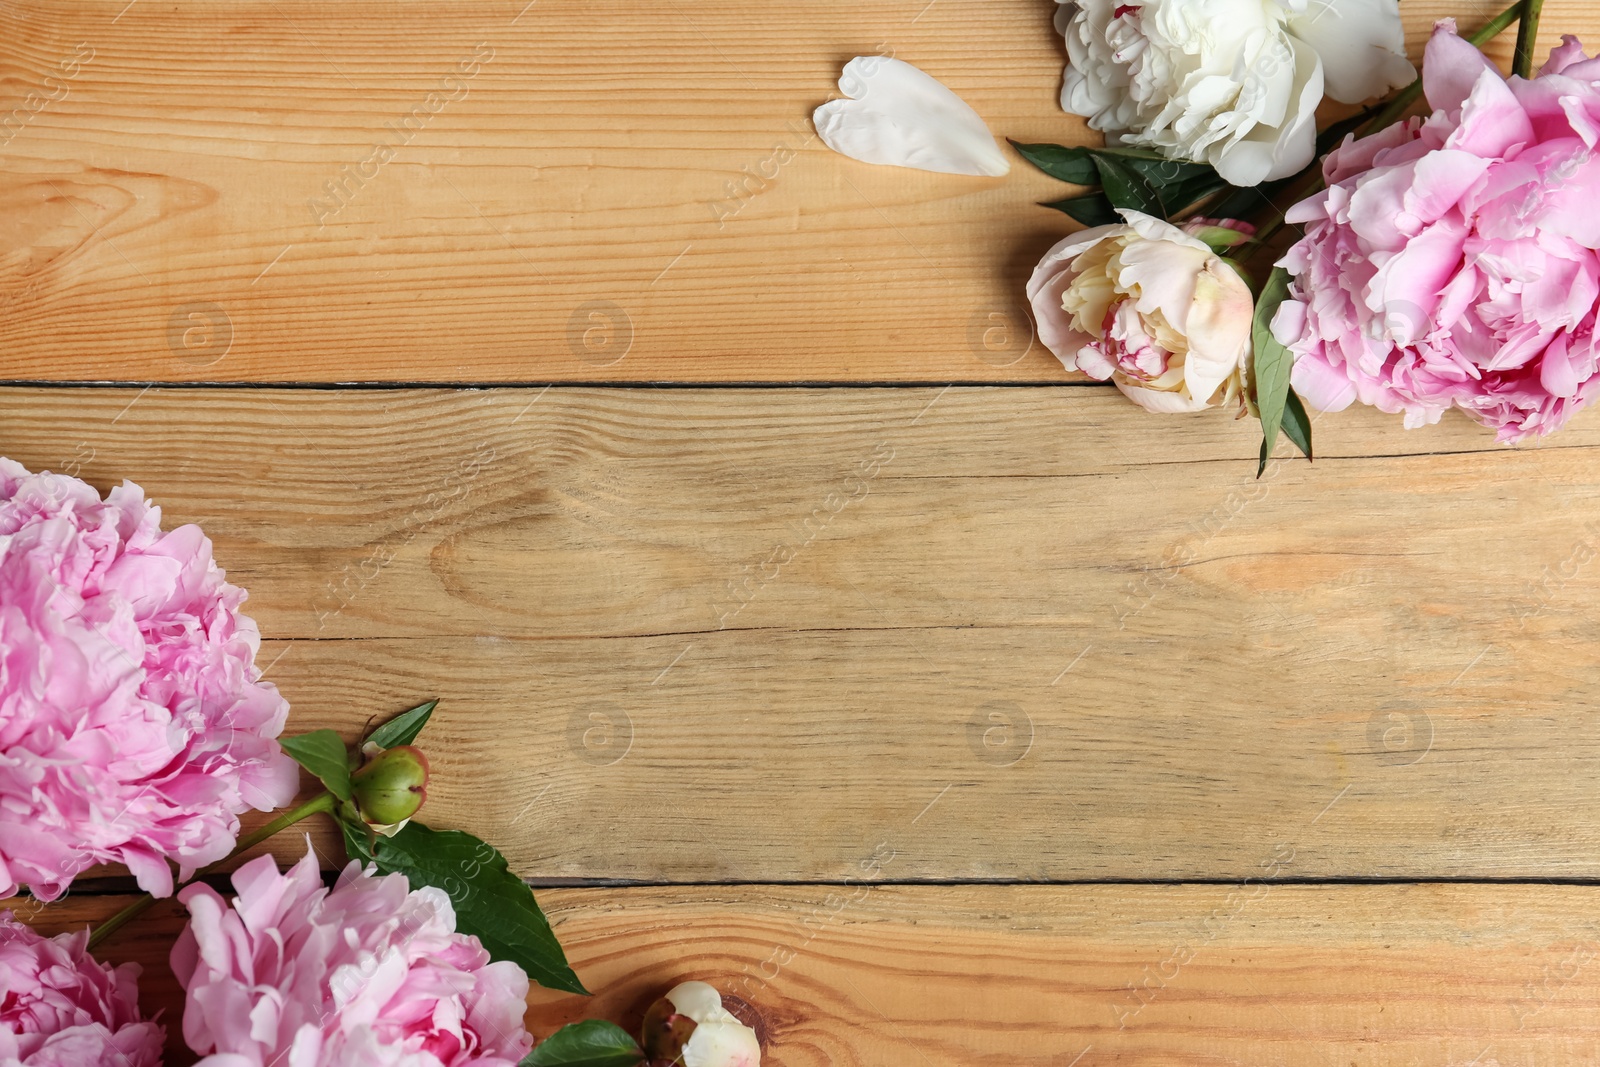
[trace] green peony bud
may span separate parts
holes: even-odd
[[[351,774],[353,798],[363,820],[376,831],[393,833],[419,810],[425,800],[429,768],[428,760],[419,749],[408,745],[378,751],[369,758],[365,764]]]

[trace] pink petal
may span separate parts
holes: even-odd
[[[1587,58],[1577,37],[1569,34],[1562,37],[1562,43],[1551,51],[1549,59],[1540,67],[1538,75],[1559,74],[1575,64],[1583,61]]]
[[[1453,18],[1437,22],[1425,49],[1423,68],[1424,93],[1430,106],[1436,110],[1450,112],[1462,106],[1483,74],[1488,73],[1498,79],[1503,76],[1477,48],[1458,36]]]
[[[1296,360],[1291,371],[1291,385],[1307,406],[1319,411],[1335,412],[1345,410],[1356,398],[1356,389],[1348,375],[1330,365],[1320,354],[1303,356]]]

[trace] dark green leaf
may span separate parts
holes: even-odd
[[[408,745],[412,743],[427,723],[438,703],[436,698],[405,712],[401,713],[372,731],[367,740],[384,749]]]
[[[1095,192],[1058,201],[1045,203],[1041,205],[1062,211],[1086,226],[1098,226],[1121,221],[1110,203],[1102,193]]]
[[[1216,172],[1209,164],[1169,158],[1150,150],[1113,146],[1063,146],[1051,144],[1024,144],[1011,140],[1011,144],[1030,162],[1046,173],[1061,180],[1079,184],[1099,184],[1102,180],[1095,159],[1101,158],[1132,171],[1153,185],[1160,186],[1199,180],[1221,181]]]
[[[548,988],[586,994],[528,886],[510,872],[507,862],[496,849],[472,835],[458,831],[435,831],[413,820],[392,838],[377,836],[371,851],[380,871],[404,873],[414,889],[427,884],[445,890],[456,908],[458,931],[477,936],[494,959],[515,961],[535,981]],[[346,831],[347,848],[350,844],[350,831]]]
[[[563,1027],[536,1047],[518,1067],[632,1067],[644,1058],[644,1052],[626,1031],[612,1023],[599,1020],[590,1020]]]
[[[1171,186],[1155,185],[1156,190],[1162,201],[1168,219],[1184,214],[1204,201],[1207,216],[1227,218],[1229,216],[1214,216],[1211,209],[1215,201],[1208,199],[1231,187],[1218,176],[1211,174],[1183,181]]]
[[[1101,150],[1090,154],[1104,156],[1138,175],[1155,188],[1173,187],[1193,182],[1217,182],[1222,180],[1209,165],[1162,158],[1151,159],[1121,156],[1109,150]]]
[[[1091,156],[1100,156],[1136,175],[1154,192],[1161,206],[1159,210],[1148,213],[1169,220],[1203,199],[1227,187],[1227,183],[1207,164],[1168,159],[1146,153],[1131,154],[1131,149],[1090,149]]]
[[[1311,432],[1311,421],[1303,404],[1291,387],[1287,392],[1282,424],[1284,433],[1291,441],[1309,460],[1313,459]]]
[[[1166,159],[1166,157],[1151,149],[1123,146],[1105,145],[1107,146],[1089,147],[1088,151],[1109,156],[1115,156],[1125,160],[1136,160],[1159,161]]]
[[[1272,334],[1270,326],[1273,317],[1288,292],[1289,276],[1286,270],[1278,266],[1270,274],[1257,300],[1252,329],[1252,358],[1251,381],[1262,424],[1264,452],[1261,471],[1275,443],[1280,429],[1289,388],[1289,377],[1293,356]]]
[[[352,794],[347,750],[343,741],[334,730],[324,729],[289,738],[280,738],[279,742],[283,749],[303,767],[322,781],[328,790],[342,801],[348,801]]]
[[[1011,140],[1010,142],[1024,158],[1046,174],[1066,182],[1083,185],[1099,184],[1099,175],[1085,147],[1068,147],[1052,144],[1024,144]]]
[[[1110,156],[1102,154],[1092,157],[1101,177],[1102,191],[1115,208],[1130,208],[1161,218],[1163,210],[1160,199],[1149,183],[1140,175]]]
[[[1064,146],[1051,144],[1027,144],[1011,141],[1021,155],[1045,173],[1070,183],[1100,186],[1110,205],[1134,208],[1166,220],[1229,186],[1209,164],[1170,159],[1148,150],[1117,147]],[[1091,225],[1118,221],[1115,213],[1074,199],[1047,204]]]

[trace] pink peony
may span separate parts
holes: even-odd
[[[172,968],[187,991],[183,1028],[188,1046],[205,1056],[200,1067],[465,1067],[516,1067],[533,1043],[522,1022],[529,980],[514,962],[493,962],[475,937],[455,933],[455,913],[446,893],[430,886],[410,892],[404,875],[375,876],[350,863],[331,891],[323,886],[315,857],[310,853],[283,875],[269,855],[244,864],[231,878],[237,894],[230,908],[216,892],[199,883],[179,893],[192,919],[172,951]]]
[[[1587,60],[1575,38],[1567,37],[1535,79],[1506,79],[1446,21],[1437,25],[1425,52],[1424,88],[1435,113],[1341,145],[1323,163],[1328,189],[1290,209],[1288,221],[1307,223],[1306,236],[1280,261],[1294,277],[1291,294],[1273,321],[1274,334],[1296,354],[1291,383],[1312,407],[1339,411],[1356,399],[1390,413],[1404,412],[1408,428],[1434,422],[1451,406],[1459,407],[1508,442],[1556,430],[1600,392],[1594,331],[1600,286],[1600,165],[1594,150],[1600,135],[1600,60]]]
[[[291,801],[297,788],[297,767],[273,740],[284,726],[288,705],[253,666],[260,636],[253,622],[237,612],[245,597],[212,562],[210,541],[193,525],[162,533],[159,513],[132,483],[113,489],[104,501],[77,478],[29,472],[0,457],[0,896],[12,895],[21,884],[46,901],[59,896],[79,872],[98,862],[124,862],[145,889],[161,897],[173,891],[169,857],[187,870],[224,858],[236,843],[239,813],[251,807],[268,811]]]
[[[159,1067],[165,1038],[163,1027],[140,1017],[137,1001],[137,964],[125,964],[114,969],[95,961],[86,951],[87,930],[46,939],[13,919],[9,912],[0,914],[0,1067]]]

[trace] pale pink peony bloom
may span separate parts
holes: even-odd
[[[114,969],[97,962],[86,952],[87,930],[46,939],[5,913],[0,913],[0,1067],[160,1067],[165,1035],[161,1026],[140,1016],[137,999],[138,964],[125,964]]]
[[[1027,290],[1041,340],[1068,370],[1079,370],[1099,380],[1110,380],[1129,398],[1152,412],[1189,412],[1238,398],[1249,347],[1254,298],[1241,276],[1192,233],[1137,211],[1123,210],[1124,223],[1089,228],[1067,237],[1051,249],[1036,268]],[[1191,229],[1202,230],[1223,224],[1199,219]]]
[[[515,1067],[533,1045],[523,1023],[529,981],[516,963],[492,962],[476,937],[455,933],[455,914],[447,893],[429,886],[411,892],[404,875],[375,876],[351,862],[331,890],[324,888],[314,853],[281,875],[271,855],[251,860],[233,874],[233,906],[204,884],[189,885],[179,893],[192,918],[170,955],[173,969],[187,992],[182,1032],[190,1048],[204,1056],[203,1067]]]
[[[1567,37],[1535,79],[1505,78],[1446,21],[1437,24],[1424,56],[1424,88],[1434,113],[1341,145],[1323,163],[1328,189],[1290,209],[1288,220],[1307,224],[1306,235],[1281,261],[1294,277],[1290,296],[1273,319],[1274,334],[1296,354],[1291,384],[1310,406],[1339,411],[1355,400],[1404,416],[1407,428],[1435,422],[1454,405],[1510,442],[1556,430],[1600,393],[1595,328],[1600,282],[1600,160],[1600,60],[1587,60],[1575,38]]]
[[[169,858],[186,871],[226,857],[236,843],[240,811],[273,809],[293,800],[298,770],[274,740],[284,727],[288,705],[253,665],[260,638],[255,624],[237,611],[245,592],[227,583],[212,559],[210,541],[193,524],[162,533],[159,512],[128,482],[104,498],[77,478],[32,473],[0,457],[0,897],[23,885],[46,901],[62,893],[77,873],[98,862],[124,862],[146,890],[163,897],[173,890]]]

